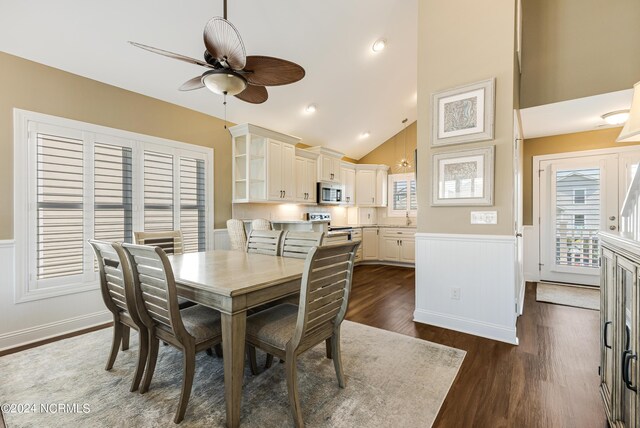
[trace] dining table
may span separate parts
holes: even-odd
[[[246,318],[248,310],[299,292],[305,261],[301,259],[225,250],[213,250],[173,255],[169,257],[173,269],[178,295],[196,303],[218,310],[221,314],[226,420],[227,427],[238,427],[240,423],[241,399],[245,359]]]

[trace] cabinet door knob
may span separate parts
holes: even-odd
[[[617,218],[615,216],[611,216],[610,215],[609,220],[613,221]]]
[[[616,226],[612,225],[610,226],[609,227],[610,230],[615,230],[616,228]]]

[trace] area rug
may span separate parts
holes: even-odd
[[[103,369],[111,342],[112,329],[106,329],[5,356],[0,358],[0,401],[6,411],[7,404],[34,405],[28,412],[4,412],[7,428],[64,426],[71,427],[171,427],[179,396],[182,373],[181,353],[169,346],[161,346],[158,362],[150,390],[144,395],[128,392],[137,356],[137,335],[133,333],[130,351],[120,352],[112,370],[108,372]],[[298,361],[300,397],[305,423],[309,427],[427,427],[432,425],[464,359],[465,351],[346,321],[342,329],[342,347],[346,386],[345,390],[338,387],[332,360],[326,360],[324,343],[302,355]],[[256,376],[245,370],[241,419],[242,427],[281,427],[294,426],[289,411],[284,364],[274,364],[271,368]],[[201,353],[197,357],[193,391],[182,427],[225,426],[225,414],[222,359]],[[260,353],[258,363],[263,364],[265,355]]]
[[[542,283],[538,282],[537,285],[536,299],[537,301],[557,304],[588,309],[599,310],[600,306],[600,292],[598,288]]]

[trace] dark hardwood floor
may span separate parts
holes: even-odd
[[[597,311],[536,302],[535,297],[535,284],[527,284],[524,313],[518,320],[517,329],[520,346],[515,346],[453,331],[413,322],[415,273],[413,269],[374,265],[356,266],[350,304],[347,319],[357,322],[461,349],[467,352],[464,362],[435,422],[435,427],[606,427],[607,423],[598,387],[599,343],[598,325],[599,316]]]

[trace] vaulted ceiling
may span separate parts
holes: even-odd
[[[260,105],[251,105],[230,97],[227,107],[227,120],[237,123],[250,122],[299,137],[308,145],[323,145],[343,152],[350,157],[359,158],[402,129],[401,121],[406,117],[410,123],[416,119],[417,81],[417,0],[322,0],[312,1],[290,0],[229,0],[228,18],[239,30],[249,55],[270,55],[294,61],[306,68],[306,77],[300,82],[286,86],[269,88],[269,101]],[[209,18],[222,15],[222,1],[114,0],[99,2],[80,0],[49,1],[45,0],[19,1],[3,1],[0,17],[0,50],[60,69],[222,118],[225,114],[222,98],[204,89],[192,92],[180,92],[176,89],[185,81],[203,72],[202,68],[138,50],[125,42],[131,40],[201,59],[203,52],[202,31]],[[387,49],[375,54],[370,47],[379,37],[388,40]],[[305,113],[304,108],[310,104],[317,104],[316,114]],[[362,132],[370,132],[370,138],[360,138]]]

